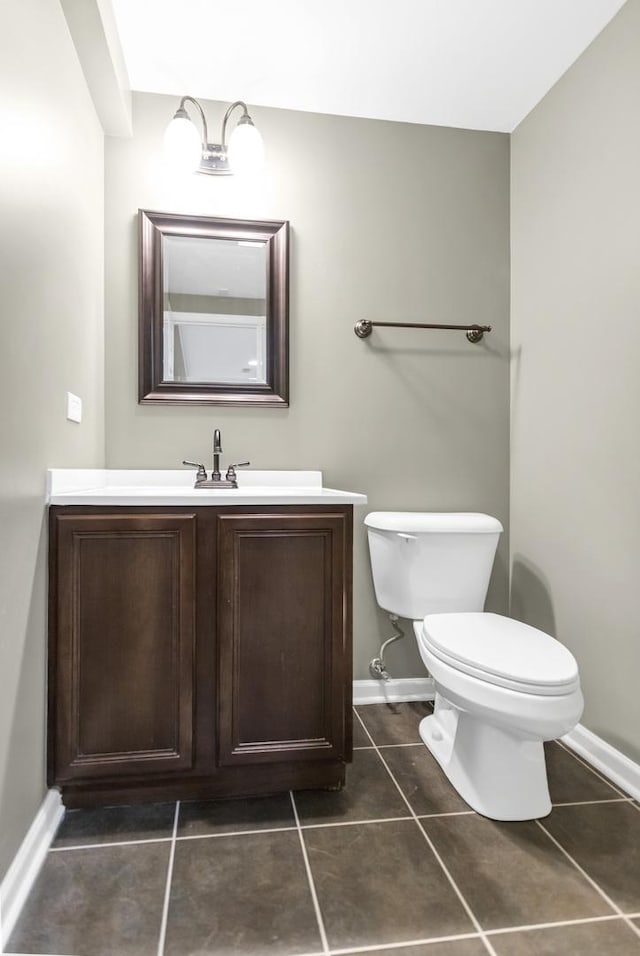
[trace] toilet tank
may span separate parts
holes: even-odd
[[[366,516],[371,563],[377,604],[389,612],[413,620],[422,619],[426,614],[483,610],[499,536],[503,529],[499,520],[485,514],[468,513],[374,512]]]

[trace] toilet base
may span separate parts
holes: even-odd
[[[549,814],[551,810],[543,745],[542,741],[520,738],[504,729],[458,709],[437,693],[434,714],[426,717],[420,723],[419,730],[422,740],[438,762],[452,785],[473,810],[491,819],[506,821],[517,821],[540,818]]]

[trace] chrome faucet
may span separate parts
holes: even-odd
[[[195,489],[216,488],[238,488],[237,477],[235,469],[239,467],[245,467],[250,465],[249,461],[232,464],[228,466],[224,481],[219,470],[220,457],[222,453],[220,429],[215,429],[213,440],[213,469],[209,480],[204,464],[183,460],[183,464],[197,468],[195,484]]]
[[[219,470],[219,462],[222,451],[221,444],[221,433],[219,429],[214,429],[213,448],[213,462],[212,481],[221,481],[221,474]]]

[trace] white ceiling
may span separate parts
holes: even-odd
[[[620,9],[625,0],[112,0],[132,89],[225,101],[243,99],[249,104],[353,116],[496,131],[512,131]]]

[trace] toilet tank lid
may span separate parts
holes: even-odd
[[[392,512],[383,511],[369,513],[364,520],[366,526],[379,530],[407,533],[499,533],[503,531],[503,526],[496,518],[482,513],[409,512]]]

